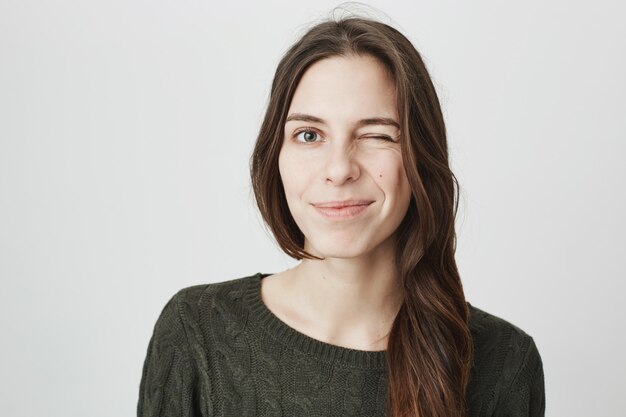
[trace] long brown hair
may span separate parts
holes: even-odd
[[[466,391],[470,373],[473,348],[468,322],[469,313],[454,256],[456,245],[455,219],[458,207],[458,181],[449,168],[446,131],[438,98],[430,77],[419,53],[407,38],[391,26],[373,19],[355,16],[322,21],[311,28],[285,53],[279,63],[273,80],[268,106],[250,161],[252,188],[261,214],[283,251],[295,259],[322,259],[304,251],[304,236],[290,214],[278,168],[278,157],[283,141],[285,118],[297,86],[306,69],[316,61],[335,56],[370,55],[378,59],[392,74],[396,85],[398,113],[401,126],[401,150],[403,162],[412,192],[411,203],[396,235],[396,261],[404,289],[404,300],[390,332],[386,353],[388,382],[387,415],[391,417],[466,417]]]

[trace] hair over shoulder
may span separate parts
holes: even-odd
[[[335,56],[370,55],[379,60],[393,77],[397,94],[397,106],[401,130],[400,138],[402,158],[412,192],[410,206],[399,228],[396,244],[396,262],[403,283],[404,301],[391,329],[386,356],[388,381],[387,415],[391,417],[415,416],[426,417],[466,417],[466,395],[472,359],[473,349],[468,323],[469,312],[454,255],[456,248],[455,218],[458,208],[459,183],[449,167],[446,129],[438,97],[429,74],[420,54],[408,39],[392,26],[368,17],[348,16],[319,22],[307,30],[287,51],[279,62],[273,79],[268,105],[250,160],[250,172],[254,196],[262,217],[284,252],[295,259],[318,258],[304,251],[304,237],[289,211],[278,168],[278,159],[282,143],[287,112],[298,83],[309,66],[320,60]]]

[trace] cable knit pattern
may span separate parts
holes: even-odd
[[[258,273],[254,275],[222,282],[192,286],[181,289],[167,302],[156,322],[143,366],[137,406],[137,417],[282,417],[345,416],[384,417],[387,389],[385,351],[363,351],[336,346],[310,337],[288,326],[270,311],[261,299],[260,280],[270,274]],[[470,327],[475,351],[467,395],[469,417],[543,417],[545,412],[544,373],[540,355],[533,338],[518,327],[467,303],[470,309]]]

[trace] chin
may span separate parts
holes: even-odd
[[[352,242],[342,242],[339,240],[317,243],[316,245],[310,244],[308,248],[310,253],[314,254],[314,255],[326,258],[343,258],[343,259],[360,257],[367,253],[367,249],[360,244]]]

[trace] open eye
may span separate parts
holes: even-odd
[[[318,132],[309,128],[304,128],[299,130],[294,133],[294,138],[296,138],[297,139],[300,134],[303,133],[307,133],[317,135],[319,136]],[[310,143],[314,143],[316,142],[304,141],[300,141],[299,142]]]

